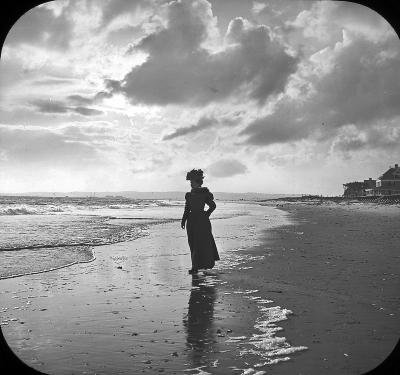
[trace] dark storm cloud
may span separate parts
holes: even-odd
[[[296,70],[298,59],[289,55],[281,44],[271,39],[268,29],[263,26],[254,27],[247,24],[245,20],[238,18],[231,22],[227,37],[229,44],[224,50],[212,54],[201,45],[208,37],[214,21],[209,3],[204,0],[179,2],[171,2],[168,6],[168,20],[167,27],[142,39],[133,49],[148,52],[148,58],[143,64],[135,67],[111,91],[124,93],[133,104],[140,103],[164,105],[173,104],[203,105],[215,101],[221,101],[240,91],[245,96],[248,92],[250,97],[261,103],[265,102],[269,96],[282,92],[290,74]]]
[[[244,143],[255,145],[267,145],[294,141],[310,137],[316,133],[320,139],[330,139],[336,136],[338,129],[349,124],[354,124],[358,129],[368,131],[376,122],[392,119],[400,115],[400,81],[393,78],[400,76],[400,57],[398,45],[394,44],[392,39],[380,45],[362,38],[351,42],[332,52],[335,56],[333,69],[327,74],[320,77],[316,75],[308,78],[316,93],[305,100],[282,99],[277,105],[275,112],[268,116],[255,120],[239,134],[248,136]],[[350,141],[349,147],[362,147],[359,141]]]
[[[173,139],[177,137],[183,136],[191,133],[195,133],[205,129],[209,128],[218,123],[214,118],[202,117],[198,122],[196,125],[185,127],[180,128],[168,135],[163,137],[163,140],[168,140]]]
[[[220,160],[210,165],[206,168],[207,174],[208,172],[211,176],[218,177],[230,177],[235,175],[242,174],[246,173],[248,169],[245,165],[238,161],[233,159],[226,159],[224,160]]]
[[[41,113],[57,114],[68,113],[76,113],[85,116],[95,116],[103,114],[103,112],[95,109],[81,106],[70,106],[65,103],[61,101],[45,100],[39,99],[41,100],[35,100],[30,103],[35,106]]]

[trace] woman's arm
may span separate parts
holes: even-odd
[[[188,193],[186,193],[185,198],[185,207],[181,222],[181,228],[184,229],[185,229],[185,225],[188,215],[190,211],[190,209],[188,199]]]
[[[206,203],[209,207],[209,208],[206,212],[207,216],[210,217],[211,213],[216,209],[216,205],[213,199],[213,194],[210,193],[208,199],[207,197]]]

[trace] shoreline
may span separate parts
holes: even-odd
[[[312,205],[289,203],[275,208],[285,212],[291,222],[260,232],[255,245],[251,245],[252,226],[239,217],[213,221],[213,231],[221,250],[234,246],[234,250],[220,254],[230,267],[220,270],[216,269],[194,278],[187,275],[190,262],[186,233],[176,227],[176,223],[157,224],[149,235],[129,242],[99,246],[96,261],[37,275],[2,280],[2,300],[9,308],[1,314],[12,317],[2,329],[7,340],[25,362],[37,369],[52,374],[67,374],[75,372],[126,374],[144,372],[203,374],[247,373],[296,374],[361,374],[379,365],[389,354],[398,338],[399,316],[398,277],[399,257],[397,253],[398,235],[393,230],[400,211],[394,207],[380,206],[372,210],[364,205]],[[237,232],[243,227],[249,232]],[[152,251],[160,256],[151,256]]]
[[[400,299],[398,295],[400,284],[398,273],[400,262],[398,247],[400,237],[397,226],[400,216],[399,207],[378,205],[350,205],[324,204],[320,205],[289,202],[277,207],[288,213],[293,223],[264,232],[261,247],[245,250],[257,254],[267,254],[266,262],[253,262],[248,277],[226,276],[228,282],[251,288],[258,288],[279,304],[289,306],[294,312],[294,317],[282,323],[285,337],[290,341],[300,341],[310,349],[294,359],[273,368],[272,374],[302,373],[313,374],[363,374],[374,369],[388,357],[397,344],[400,334]]]
[[[9,345],[23,361],[38,370],[56,374],[87,371],[100,374],[128,374],[140,372],[199,373],[223,374],[227,371],[244,371],[249,368],[246,359],[260,365],[259,355],[239,356],[238,346],[253,347],[243,337],[255,332],[254,323],[260,316],[260,307],[270,303],[264,300],[253,290],[234,290],[221,279],[221,275],[228,272],[246,272],[246,258],[240,255],[240,251],[252,238],[253,227],[249,223],[250,216],[235,216],[228,219],[218,219],[213,222],[214,233],[228,269],[222,270],[215,269],[195,277],[188,276],[187,271],[190,267],[190,255],[185,232],[175,223],[161,223],[146,236],[127,242],[97,247],[96,261],[50,272],[0,281],[2,288],[2,330]],[[286,319],[287,312],[283,309],[274,308],[276,324]],[[285,343],[268,334],[278,351]],[[286,350],[297,351],[303,348],[286,346]],[[233,247],[232,254],[226,249]],[[272,358],[272,363],[279,361]]]
[[[79,260],[78,260],[65,263],[65,261],[58,265],[51,266],[47,265],[47,267],[33,271],[6,274],[2,271],[0,274],[0,280],[38,274],[42,273],[51,272],[59,269],[73,266],[79,264],[89,263],[95,260],[95,249],[100,246],[110,245],[116,243],[123,243],[128,242],[133,239],[128,240],[121,238],[108,243],[106,242],[98,244],[94,243],[75,243],[55,245],[54,244],[40,245],[34,245],[25,247],[9,248],[0,249],[1,256],[7,255],[14,256],[24,252],[52,251],[56,251],[60,252],[67,249],[71,249],[81,255]],[[146,236],[148,231],[151,226],[159,224],[178,221],[178,219],[171,219],[133,218],[104,217],[105,220],[110,222],[127,221],[135,222],[139,220],[147,220],[143,223],[139,222],[135,228],[141,230],[138,233],[134,232],[135,236],[140,237]],[[26,268],[29,264],[22,265],[21,259],[17,259],[15,263],[18,263],[20,268]]]
[[[75,261],[71,263],[55,267],[49,268],[51,269],[46,269],[38,271],[31,272],[19,274],[15,274],[4,276],[0,276],[0,280],[16,278],[20,277],[33,275],[50,272],[64,268],[65,268],[80,264],[89,263],[95,261],[96,259],[94,248],[93,246],[89,246],[89,250],[91,251],[92,255],[92,256],[89,260],[85,260]]]
[[[286,197],[271,199],[261,200],[257,201],[263,203],[265,202],[276,203],[280,202],[285,203],[312,204],[327,204],[331,203],[342,204],[363,203],[365,204],[388,205],[396,205],[400,208],[400,194],[396,194],[388,196],[330,196],[306,195],[299,197]]]

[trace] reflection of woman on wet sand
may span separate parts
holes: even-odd
[[[199,276],[193,276],[192,283],[192,287],[189,302],[189,307],[187,316],[183,323],[187,334],[187,345],[190,352],[189,356],[193,366],[204,365],[205,354],[213,352],[213,349],[216,341],[215,334],[215,330],[213,330],[214,314],[214,306],[216,298],[216,291],[214,285],[204,285],[204,278]]]
[[[189,246],[191,251],[192,269],[188,271],[191,275],[197,273],[199,269],[209,269],[213,268],[215,264],[215,260],[219,260],[218,251],[212,233],[211,225],[209,217],[216,207],[216,205],[213,199],[213,194],[205,187],[200,187],[203,183],[203,171],[200,169],[196,170],[194,169],[187,173],[186,180],[190,180],[191,188],[191,192],[186,193],[185,198],[185,208],[181,223],[182,230],[186,226]],[[205,203],[209,206],[208,210],[204,211]]]

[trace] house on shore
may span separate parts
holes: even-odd
[[[395,164],[395,166],[390,168],[377,179],[375,188],[369,189],[371,188],[366,189],[366,195],[382,196],[385,195],[395,195],[400,194],[400,168],[398,164]]]
[[[376,180],[370,178],[361,182],[356,182],[358,181],[343,184],[344,190],[343,196],[348,197],[371,196],[379,196],[396,195],[400,194],[400,168],[398,164],[395,164],[395,166],[391,167]]]

